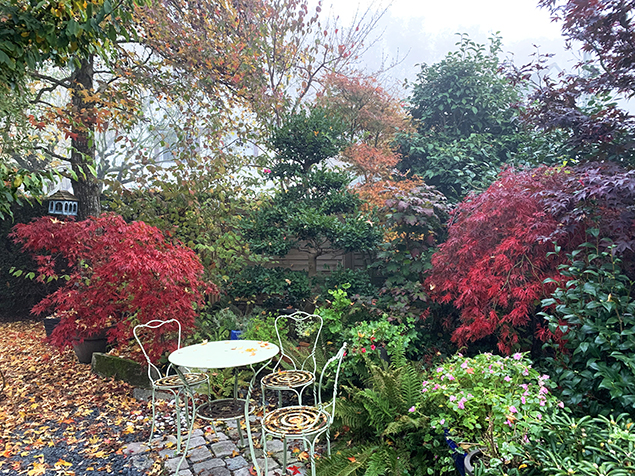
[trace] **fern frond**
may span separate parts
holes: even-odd
[[[402,398],[408,408],[414,405],[420,401],[422,397],[422,371],[417,370],[414,363],[411,363],[401,368],[400,375],[400,389]]]
[[[335,452],[329,457],[319,459],[316,468],[316,472],[321,476],[360,476],[364,474],[364,469],[367,465],[370,458],[377,449],[377,445],[367,445]]]

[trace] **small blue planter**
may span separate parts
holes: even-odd
[[[449,437],[449,433],[447,429],[445,429],[444,432],[445,439],[448,446],[452,451],[452,457],[455,463],[457,469],[461,476],[466,476],[465,463],[465,458],[468,454],[461,448]]]
[[[230,340],[239,340],[241,335],[242,335],[243,331],[235,330],[231,330],[230,333]]]

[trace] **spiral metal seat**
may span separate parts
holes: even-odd
[[[328,360],[320,376],[316,402],[316,406],[299,405],[279,408],[270,412],[265,413],[262,420],[262,445],[263,453],[267,455],[267,437],[270,436],[283,439],[284,446],[283,453],[283,468],[287,468],[287,444],[289,440],[296,439],[302,440],[309,452],[311,467],[311,475],[316,476],[315,461],[315,444],[320,436],[326,435],[327,449],[327,454],[330,455],[330,441],[329,430],[333,419],[337,389],[340,371],[347,344],[345,343],[335,356]],[[335,367],[334,373],[335,375],[332,399],[324,404],[322,400],[323,379],[332,366]],[[265,458],[264,474],[268,475],[268,458]]]
[[[292,391],[298,396],[298,404],[302,406],[302,398],[304,390],[315,383],[315,371],[317,366],[315,354],[317,345],[323,325],[321,316],[301,311],[297,311],[289,315],[281,315],[277,317],[274,323],[281,351],[281,355],[272,373],[262,378],[261,383],[261,390],[263,407],[267,405],[266,398],[266,390],[278,391],[278,398],[280,407],[282,403],[281,391]],[[288,319],[292,320],[297,330],[304,328],[311,341],[306,347],[309,355],[299,355],[286,348],[281,336],[279,327]],[[288,370],[280,370],[283,362],[290,364],[294,367]]]

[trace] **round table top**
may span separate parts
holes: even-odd
[[[211,369],[241,367],[265,361],[272,358],[279,353],[279,346],[268,342],[249,340],[228,340],[224,341],[217,341],[205,342],[180,348],[169,355],[168,360],[175,365],[185,367]]]

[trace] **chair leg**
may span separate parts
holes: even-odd
[[[262,445],[264,461],[264,476],[268,475],[268,464],[267,451],[266,438],[266,434],[263,426],[263,432],[262,430],[263,435],[262,440]]]
[[[180,407],[180,398],[179,400],[180,391],[174,392],[175,399],[176,415],[177,437],[177,452],[181,452],[181,430]]]
[[[152,416],[151,431],[149,439],[149,443],[150,442],[152,441],[155,429],[156,416],[155,395],[155,389],[153,385],[152,392]]]
[[[315,443],[317,439],[318,435],[315,435],[309,442],[309,453],[311,469],[311,474],[312,476],[316,476],[315,459]],[[306,439],[305,442],[306,444]]]
[[[265,394],[266,390],[265,386],[261,384],[261,394],[262,398],[263,414],[266,409],[266,396]]]
[[[239,435],[239,441],[242,448],[243,446],[244,448],[245,444],[241,428],[241,423],[240,419],[236,419],[237,430]]]
[[[287,454],[288,440],[286,436],[283,439],[283,474],[286,474],[287,462]]]

